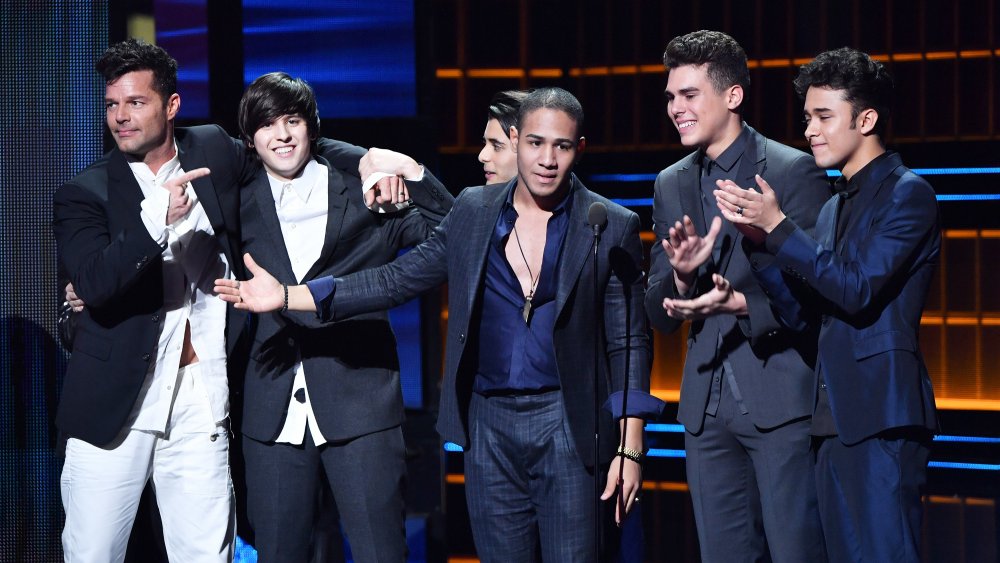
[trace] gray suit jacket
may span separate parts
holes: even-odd
[[[345,440],[401,424],[404,417],[395,340],[385,311],[364,315],[339,323],[321,324],[312,313],[276,312],[257,316],[244,384],[244,412],[242,433],[264,443],[275,439],[282,429],[294,379],[293,365],[302,358],[311,404],[321,433],[330,441]],[[421,182],[406,182],[415,206],[395,215],[379,215],[364,206],[357,164],[366,150],[340,141],[320,140],[318,161],[329,168],[327,229],[320,257],[302,280],[296,280],[286,250],[266,173],[262,169],[250,184],[241,191],[242,248],[281,282],[292,284],[329,275],[339,276],[392,262],[400,250],[423,242],[449,211],[454,198],[427,170]]]
[[[645,319],[641,309],[644,291],[638,265],[642,257],[637,215],[586,189],[573,175],[573,199],[569,225],[560,260],[556,300],[557,308],[554,343],[567,421],[576,450],[584,464],[591,465],[594,455],[595,375],[599,381],[597,401],[602,405],[611,391],[623,389],[627,354],[630,358],[628,372],[629,388],[648,392],[649,346]],[[479,338],[490,338],[491,334],[480,334],[480,312],[488,245],[507,192],[516,180],[506,185],[468,188],[460,194],[451,213],[436,230],[432,238],[392,264],[339,279],[330,306],[320,310],[321,317],[343,318],[366,311],[391,307],[447,281],[450,287],[445,370],[437,428],[443,439],[468,447],[468,404],[477,367]],[[591,228],[587,225],[588,209],[593,202],[601,202],[608,208],[608,221],[598,248],[598,294],[594,296],[594,265]],[[611,458],[617,444],[617,430],[608,411],[601,409],[601,459]],[[612,273],[612,261],[637,275]],[[594,350],[599,350],[598,374],[594,374]]]
[[[717,315],[691,323],[677,419],[693,434],[701,430],[713,380],[712,375],[723,364],[733,373],[752,421],[758,428],[771,428],[812,413],[815,394],[812,366],[815,360],[815,335],[793,333],[782,328],[767,296],[753,275],[738,232],[730,223],[724,221],[712,258],[698,270],[694,294],[685,297],[696,297],[712,287],[711,273],[720,273],[730,281],[734,289],[746,295],[748,316]],[[707,233],[707,223],[700,198],[699,153],[695,152],[661,172],[656,179],[653,218],[657,241],[651,252],[651,269],[645,304],[652,326],[664,332],[673,332],[681,326],[681,321],[669,318],[662,307],[663,298],[680,298],[674,285],[672,268],[660,244],[668,235],[669,228],[687,214],[692,220],[697,232],[703,236]],[[751,128],[749,140],[734,181],[743,188],[758,189],[753,175],[760,174],[776,190],[781,208],[804,229],[811,232],[820,209],[830,194],[829,182],[809,155],[766,138]]]

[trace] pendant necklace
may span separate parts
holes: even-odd
[[[537,276],[532,274],[529,264],[523,251],[515,225],[513,228],[514,238],[531,280],[529,291],[525,298],[525,302],[522,309],[522,316],[526,324],[529,323],[532,311],[532,299],[540,277],[540,270]]]

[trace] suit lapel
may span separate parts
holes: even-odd
[[[252,190],[251,194],[259,213],[262,223],[268,239],[259,241],[270,248],[273,260],[282,268],[283,274],[278,278],[282,280],[296,280],[285,245],[276,211],[274,199],[266,173],[262,169],[251,184],[244,189]]]
[[[333,255],[339,241],[339,237],[350,201],[347,192],[347,186],[341,173],[321,157],[316,158],[329,169],[327,189],[328,193],[328,208],[325,237],[320,256],[307,273],[304,279],[312,279],[322,272]]]
[[[834,250],[835,231],[840,208],[840,202],[841,198],[838,194],[834,194],[824,205],[821,209],[816,221],[815,230],[816,238],[821,247],[827,250]]]
[[[747,141],[735,176],[737,184],[742,188],[759,190],[756,184],[755,175],[764,173],[766,168],[766,139],[747,125],[748,131]],[[720,234],[713,252],[720,267],[718,273],[725,275],[736,247],[740,244],[742,234],[729,221],[723,220]]]
[[[595,200],[592,193],[583,186],[574,175],[572,184],[573,196],[572,208],[561,253],[557,276],[556,311],[559,316],[569,296],[577,282],[587,260],[593,252],[593,236],[591,228],[588,223],[589,207]]]
[[[695,227],[697,233],[707,233],[704,211],[701,201],[701,191],[699,173],[700,169],[697,165],[698,152],[690,157],[688,164],[677,171],[677,179],[678,193],[682,214],[690,217]]]
[[[191,181],[192,185],[202,206],[205,211],[216,234],[221,235],[227,231],[217,193],[212,182],[212,174]],[[208,162],[201,147],[190,146],[187,135],[182,135],[178,140],[178,152],[182,169],[187,172],[204,167],[208,167]],[[227,237],[220,236],[224,244],[228,245]]]
[[[517,180],[515,179],[503,186],[483,187],[479,192],[482,199],[473,222],[467,246],[462,240],[451,243],[469,248],[463,257],[469,265],[465,289],[467,297],[467,310],[471,311],[484,274],[484,268],[489,255],[489,246],[494,230],[495,224],[510,188]]]
[[[109,175],[109,201],[113,193],[115,198],[120,198],[125,208],[130,211],[134,211],[133,216],[138,218],[141,207],[141,203],[145,197],[123,154],[115,148],[110,158]]]

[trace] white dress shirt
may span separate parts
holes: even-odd
[[[289,182],[268,176],[276,211],[288,257],[297,281],[302,282],[307,273],[320,257],[326,234],[328,211],[328,191],[329,173],[327,167],[311,159],[300,175]],[[307,427],[314,443],[318,446],[326,442],[317,424],[310,400],[301,358],[297,358],[294,367],[295,374],[284,425],[275,442],[302,444]],[[300,391],[304,401],[300,402],[295,395]]]
[[[162,257],[164,312],[160,321],[160,334],[155,353],[131,416],[131,429],[168,434],[171,428],[183,428],[187,431],[215,432],[215,426],[228,417],[228,389],[225,342],[226,304],[213,293],[215,278],[231,278],[232,272],[198,196],[192,186],[185,190],[192,203],[189,213],[169,226],[166,222],[169,194],[162,184],[184,172],[180,164],[175,143],[175,156],[155,173],[143,162],[129,161],[129,165],[145,197],[141,204],[140,216],[150,236],[165,247]],[[190,320],[191,343],[199,359],[196,369],[188,370],[188,383],[181,385],[179,367],[186,328]],[[205,404],[201,414],[184,420],[170,420],[175,402]]]

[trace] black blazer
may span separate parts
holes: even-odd
[[[331,324],[319,323],[313,313],[278,312],[258,315],[244,382],[244,411],[242,433],[264,443],[277,437],[283,426],[295,374],[292,368],[299,357],[303,361],[311,405],[322,434],[331,442],[348,439],[399,425],[404,417],[395,339],[385,312],[374,313]],[[317,160],[329,168],[327,229],[320,257],[302,281],[295,278],[286,250],[267,175],[262,169],[241,193],[243,249],[281,282],[294,284],[329,275],[340,276],[392,262],[401,249],[422,243],[450,210],[454,198],[427,169],[421,182],[406,182],[415,206],[396,214],[375,214],[364,205],[357,165],[366,150],[340,141],[321,140]]]
[[[743,236],[729,223],[724,221],[712,258],[698,270],[693,298],[712,287],[711,274],[715,271],[727,278],[735,290],[744,293],[749,315],[738,319],[731,315],[719,315],[690,323],[678,414],[678,420],[692,433],[700,432],[711,388],[713,371],[723,363],[733,373],[752,421],[759,428],[771,428],[812,413],[815,392],[812,367],[815,360],[815,338],[782,329],[768,298],[752,274],[749,261],[741,243]],[[654,328],[670,333],[681,327],[681,321],[669,318],[662,307],[663,298],[678,298],[670,264],[660,244],[668,235],[669,228],[686,215],[691,218],[698,233],[703,236],[708,232],[700,196],[701,192],[697,160],[699,153],[695,152],[661,172],[656,179],[653,217],[656,240],[651,252],[651,269],[645,303],[646,311]],[[820,209],[830,194],[829,183],[811,156],[766,138],[750,128],[750,135],[734,181],[743,188],[758,189],[753,175],[761,174],[776,191],[781,209],[810,233]]]
[[[556,299],[557,313],[554,344],[567,421],[576,450],[585,465],[593,465],[595,417],[594,376],[600,381],[597,399],[602,405],[611,391],[621,390],[625,381],[626,354],[630,354],[629,388],[649,392],[650,352],[645,318],[641,309],[644,291],[641,275],[624,275],[625,282],[612,272],[611,260],[638,274],[641,257],[638,215],[588,190],[573,176],[573,199],[568,230],[561,253]],[[368,311],[392,307],[447,281],[449,305],[445,370],[437,428],[443,439],[468,447],[468,406],[476,370],[479,339],[489,339],[492,335],[479,333],[480,309],[489,241],[508,190],[497,185],[468,188],[456,199],[454,209],[436,230],[434,236],[392,264],[338,279],[331,310],[319,312],[341,318]],[[601,201],[608,209],[608,221],[599,245],[598,294],[593,293],[594,265],[591,228],[587,223],[589,205]],[[617,430],[608,411],[601,409],[601,459],[609,460],[615,451]],[[601,350],[597,375],[593,372],[593,350]],[[595,310],[595,296],[603,306]]]
[[[135,403],[158,342],[163,303],[161,247],[149,235],[140,217],[140,204],[144,197],[122,153],[116,148],[55,191],[53,206],[53,227],[60,261],[75,289],[88,306],[77,317],[73,356],[69,362],[55,422],[63,433],[99,446],[109,443],[118,435]],[[192,183],[234,272],[241,276],[243,270],[239,247],[238,184],[248,169],[243,148],[216,125],[174,129],[181,165],[187,171],[207,166],[213,173]],[[227,346],[236,341],[232,331],[240,328],[231,323]]]

